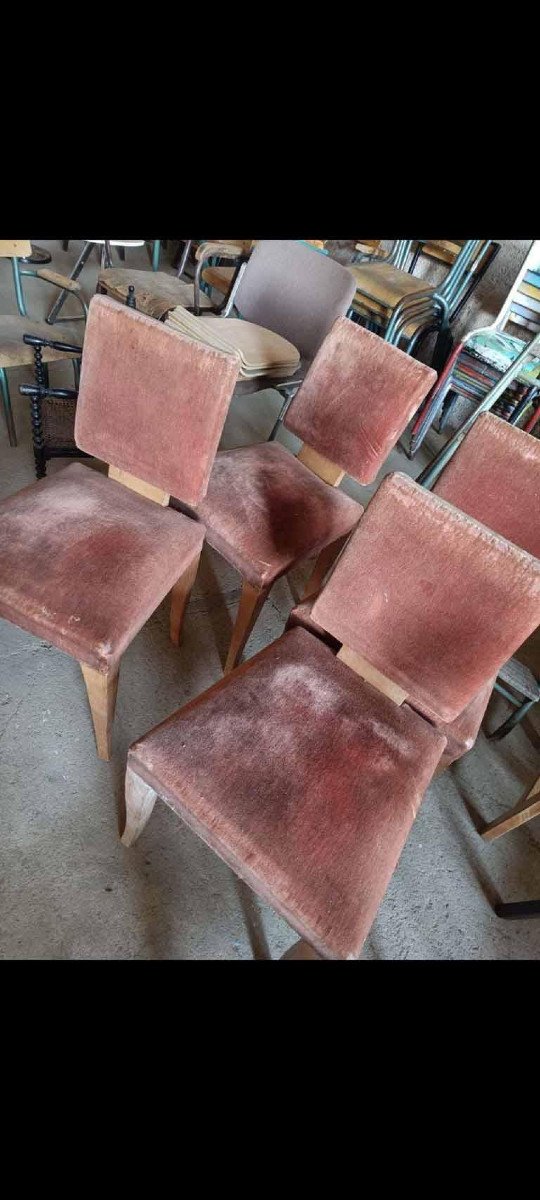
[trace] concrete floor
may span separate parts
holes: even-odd
[[[206,549],[186,619],[184,645],[176,651],[167,638],[167,604],[162,605],[126,653],[121,672],[112,763],[97,760],[85,693],[77,664],[48,644],[0,621],[0,774],[2,802],[0,817],[1,901],[0,958],[46,958],[244,959],[280,955],[297,939],[291,928],[238,883],[227,867],[159,803],[143,836],[130,851],[118,841],[118,823],[127,748],[134,739],[218,679],[239,592],[239,578],[213,551]],[[481,841],[474,823],[492,819],[515,802],[538,773],[540,740],[521,727],[500,744],[489,744],[481,734],[474,750],[431,786],[364,949],[364,959],[507,959],[540,957],[540,922],[500,922],[492,912],[493,900],[540,897],[540,821],[534,822],[490,845]],[[20,446],[11,449],[0,418],[0,495],[7,496],[34,479],[28,411],[17,387],[30,373],[9,372]],[[221,445],[228,447],[265,439],[278,412],[279,398],[271,391],[233,402]],[[250,656],[280,634],[293,601],[287,582],[278,582],[246,649]],[[32,282],[28,288],[28,311],[37,318],[45,314],[54,289]],[[16,312],[8,263],[0,261],[0,312]],[[51,241],[54,268],[69,271],[81,244],[72,242],[66,254]],[[411,463],[397,450],[384,468],[419,472],[423,462]],[[81,280],[88,298],[93,293],[97,272],[96,260],[86,266]],[[488,724],[501,720],[509,707],[497,696],[488,714]],[[133,267],[149,265],[144,251],[127,254]],[[346,480],[346,490],[362,499],[371,493]],[[68,379],[64,364],[51,367],[52,380]],[[304,572],[298,571],[292,581],[299,588]],[[50,464],[51,474],[62,465]]]

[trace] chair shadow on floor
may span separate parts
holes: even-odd
[[[464,830],[458,814],[449,807],[446,814],[459,843],[461,852],[487,901],[492,910],[502,899],[487,870],[485,855],[485,843],[479,841],[478,852]],[[463,786],[455,769],[456,764],[452,764],[449,769],[453,783],[467,813],[477,833],[481,832],[486,822],[474,807]]]
[[[272,955],[266,937],[262,917],[256,897],[247,884],[237,876],[233,875],[237,895],[240,903],[252,954],[254,960],[272,960]]]

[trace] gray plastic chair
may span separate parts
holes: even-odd
[[[284,396],[284,403],[269,440],[274,439],[291,400],[301,383],[315,355],[337,318],[346,315],[350,308],[356,287],[352,272],[328,256],[297,242],[286,240],[267,240],[258,242],[238,278],[232,301],[237,312],[242,318],[272,331],[290,341],[300,353],[301,361],[294,378],[277,382],[262,375],[254,380],[241,381],[236,388],[237,394],[273,387]]]

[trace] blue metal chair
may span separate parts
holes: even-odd
[[[435,286],[413,275],[406,269],[413,242],[409,240],[394,243],[391,260],[372,259],[351,267],[357,283],[351,316],[409,354],[414,353],[419,341],[433,331],[439,333],[432,363],[439,370],[445,362],[452,344],[450,325],[493,256],[494,243],[490,241],[470,240],[464,243],[442,282]]]
[[[508,326],[513,326],[534,334],[540,332],[540,241],[534,241],[499,313],[492,324],[466,334],[447,361],[437,382],[421,408],[412,427],[410,443],[406,453],[412,458],[421,445],[429,429],[440,415],[439,431],[448,426],[459,397],[463,397],[465,409],[483,400],[505,372],[515,361],[528,342],[506,331]],[[505,406],[501,404],[498,414],[514,423],[526,420],[538,394],[540,379],[540,355],[534,356],[529,355],[521,373],[510,381],[510,389],[504,393]]]

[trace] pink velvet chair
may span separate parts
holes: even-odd
[[[87,325],[74,437],[79,448],[111,464],[108,477],[78,463],[13,495],[0,504],[0,616],[50,642],[79,661],[88,692],[99,757],[108,760],[121,655],[169,591],[171,595],[171,638],[178,643],[183,615],[195,575],[204,538],[204,526],[167,507],[170,494],[194,506],[204,494],[237,375],[235,359],[183,339],[160,324],[101,295],[92,299]]]
[[[206,527],[208,541],[243,577],[240,604],[225,667],[226,673],[234,668],[274,582],[303,560],[319,555],[308,588],[314,591],[362,514],[362,506],[337,489],[346,471],[364,485],[372,482],[434,379],[435,372],[347,319],[339,318],[333,325],[287,413],[284,424],[305,443],[296,458],[278,443],[266,443],[218,453],[213,467],[206,497],[197,511]]]
[[[438,480],[433,490],[438,495],[530,554],[540,559],[540,442],[489,412],[481,415]],[[440,765],[441,770],[468,752],[476,741],[495,683],[495,677],[486,683],[458,717],[444,728],[447,746]],[[314,620],[313,610],[317,592],[307,597],[291,611],[287,628],[304,627],[335,649],[339,650],[339,642],[333,638]]]
[[[129,751],[126,781],[126,822],[122,841],[128,846],[140,835],[159,796],[263,899],[279,911],[319,955],[331,958],[358,957],[428,785],[447,745],[443,727],[456,719],[540,619],[540,563],[404,476],[393,474],[384,480],[313,608],[314,619],[342,646],[338,654],[304,629],[293,629],[134,744]]]
[[[477,420],[440,476],[433,489],[435,493],[536,557],[540,559],[540,441],[491,413],[483,413]]]

